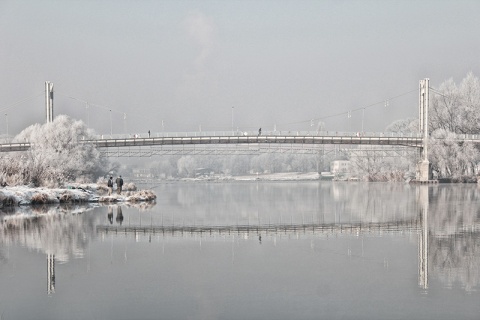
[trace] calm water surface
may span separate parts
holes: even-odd
[[[24,207],[0,213],[0,319],[396,319],[480,319],[480,313],[480,220],[480,188],[476,185],[437,185],[423,186],[379,183],[277,182],[167,183],[154,186],[158,198],[156,204],[98,206]]]

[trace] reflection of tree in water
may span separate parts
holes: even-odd
[[[480,222],[480,211],[478,210],[480,203],[480,189],[475,185],[459,184],[453,185],[439,185],[438,187],[430,188],[429,219],[429,225],[430,229],[435,229],[436,233],[454,234],[466,226],[473,225]]]
[[[480,201],[480,190],[476,185],[460,184],[442,185],[429,188],[430,194],[428,225],[430,231],[429,242],[429,257],[432,275],[440,280],[448,287],[458,284],[467,291],[475,290],[480,284],[480,235],[477,230],[480,222],[480,212],[478,208]]]
[[[8,260],[5,254],[4,250],[5,250],[3,246],[0,249],[0,262],[6,262]]]
[[[417,217],[417,204],[415,192],[415,188],[407,184],[395,183],[367,183],[337,182],[332,185],[332,195],[335,200],[335,205],[338,212],[338,207],[351,215],[352,219],[366,223],[371,222],[387,222],[401,221]]]
[[[57,260],[63,262],[68,261],[70,257],[83,257],[86,246],[88,242],[94,234],[96,224],[92,215],[80,214],[88,209],[88,207],[72,207],[48,206],[29,206],[20,208],[16,214],[12,215],[2,216],[0,228],[0,243],[2,247],[10,245],[15,245],[19,244],[28,248],[35,249],[48,254],[54,254]]]
[[[96,235],[96,226],[100,223],[99,220],[104,219],[104,215],[94,215],[86,213],[95,209],[106,213],[106,207],[97,203],[95,207],[87,205],[62,204],[60,205],[24,206],[9,208],[9,212],[0,211],[0,248],[17,244],[49,254],[54,255],[56,260],[62,262],[68,261],[70,257],[83,257],[87,244]],[[112,220],[113,218],[113,210],[115,207],[115,221],[120,225],[123,221],[123,212],[120,204],[106,206],[112,208]],[[123,205],[127,207],[133,207],[141,211],[151,209],[154,204],[140,202]],[[0,250],[0,260],[4,259],[3,251]]]
[[[464,233],[466,234],[437,238],[430,238],[430,255],[429,259],[431,263],[433,275],[439,279],[445,286],[452,287],[457,283],[468,292],[476,290],[480,285],[480,235],[477,233]]]
[[[222,212],[223,223],[246,223],[247,219],[254,224],[259,218],[261,223],[278,223],[282,214],[284,219],[293,215],[293,223],[312,222],[316,223],[329,222],[386,222],[399,221],[415,218],[417,205],[416,201],[415,188],[405,184],[367,183],[331,182],[280,182],[276,182],[196,183],[181,185],[161,185],[158,192],[165,206],[180,211],[176,216],[183,215],[194,210],[196,219],[204,219],[208,221],[219,219],[218,213]],[[184,216],[185,224],[189,218],[193,221],[193,217]]]

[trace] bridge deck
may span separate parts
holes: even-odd
[[[396,137],[374,136],[333,136],[297,135],[277,135],[255,136],[199,136],[167,137],[137,138],[98,139],[96,140],[82,140],[83,143],[91,143],[100,148],[124,147],[161,146],[190,145],[248,144],[305,144],[356,145],[391,145],[413,147],[421,148],[423,139],[420,137]],[[6,143],[0,144],[0,152],[25,151],[29,149],[31,145],[28,143]]]
[[[209,136],[169,137],[145,138],[112,139],[91,140],[97,147],[118,147],[141,146],[168,145],[189,145],[222,144],[338,144],[361,145],[395,145],[415,147],[421,147],[423,139],[419,137],[367,137],[345,136],[275,136]]]

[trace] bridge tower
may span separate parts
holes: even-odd
[[[421,159],[417,165],[417,180],[421,182],[425,182],[432,179],[431,167],[428,158],[428,119],[429,97],[429,79],[425,78],[419,82],[419,130],[423,135],[423,145],[421,149]]]
[[[46,123],[54,122],[53,121],[53,83],[46,81],[45,84],[45,98],[46,118]]]

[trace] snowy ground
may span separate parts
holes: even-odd
[[[290,173],[285,173],[263,174],[243,176],[238,176],[232,177],[233,180],[244,181],[258,180],[277,181],[292,181],[315,180],[319,180],[320,175],[316,172],[305,173],[297,172]]]
[[[105,195],[103,189],[94,184],[86,185],[76,185],[72,185],[67,188],[34,188],[26,186],[5,187],[0,189],[0,208],[4,207],[37,204],[73,203],[102,202],[110,203],[111,202],[136,202],[153,200],[157,197],[151,190],[131,191],[125,191],[120,195],[114,192],[111,196]]]
[[[297,181],[316,180],[320,180],[320,174],[316,172],[303,173],[299,172],[291,172],[289,173],[283,173],[261,174],[254,174],[242,176],[229,176],[221,175],[205,176],[197,178],[188,178],[178,179],[181,181],[206,181],[204,180],[213,181],[219,180],[224,181],[259,181],[257,180],[266,181]]]

